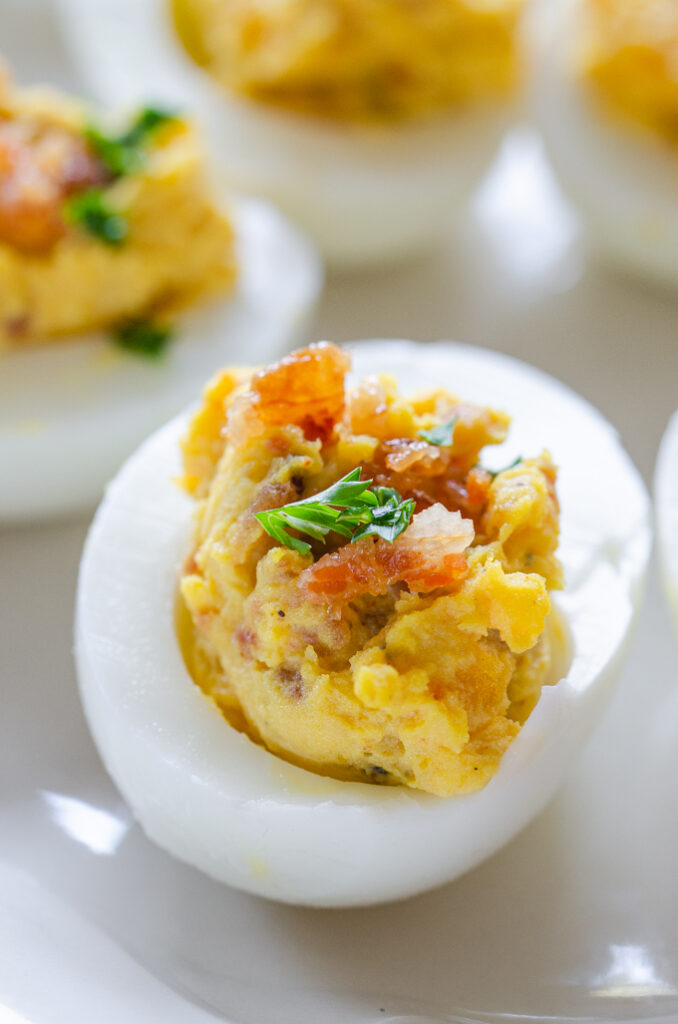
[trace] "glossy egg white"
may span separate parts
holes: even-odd
[[[613,264],[670,287],[678,287],[678,150],[651,135],[606,115],[584,83],[577,80],[571,55],[577,43],[582,0],[538,0],[531,23],[533,67],[530,90],[530,108],[544,141],[547,153],[563,189],[580,212],[584,227],[594,248]]]
[[[271,359],[299,339],[322,285],[322,267],[313,247],[270,206],[252,199],[233,206],[239,277],[231,294],[197,307],[178,318],[175,335],[162,359],[150,359],[120,350],[104,331],[4,353],[0,360],[0,522],[42,519],[95,506],[107,482],[125,458],[149,433],[195,398],[208,376],[226,362],[256,363]]]
[[[327,260],[337,266],[356,266],[396,260],[430,247],[444,232],[452,214],[460,208],[487,169],[513,115],[512,104],[496,102],[458,113],[390,126],[352,126],[278,110],[231,95],[191,61],[177,37],[170,19],[168,0],[59,0],[64,29],[84,79],[99,101],[112,106],[134,105],[151,97],[191,110],[201,117],[226,187],[272,200],[313,238]],[[119,54],[125,53],[122,75]]]
[[[186,673],[174,627],[178,573],[189,546],[193,502],[171,482],[179,470],[178,441],[187,423],[181,415],[150,438],[127,463],[110,488],[91,529],[81,565],[76,618],[76,656],[84,709],[103,761],[147,834],[165,849],[222,882],[275,900],[317,906],[363,905],[398,899],[455,879],[500,848],[546,805],[571,766],[575,755],[606,702],[639,601],[651,542],[648,495],[614,430],[596,410],[553,378],[495,352],[443,342],[426,346],[402,341],[358,342],[353,359],[353,378],[381,371],[394,373],[406,391],[442,385],[468,398],[514,411],[510,440],[492,454],[492,465],[547,446],[560,466],[559,491],[562,503],[562,554],[568,586],[555,600],[571,636],[571,660],[566,675],[545,691],[490,783],[476,794],[444,799],[410,789],[336,781],[287,764],[230,727]]]
[[[668,424],[660,446],[655,470],[654,493],[655,498],[659,560],[667,596],[675,627],[678,632],[678,410]]]

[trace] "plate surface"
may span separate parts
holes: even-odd
[[[450,886],[402,904],[361,911],[312,911],[276,906],[217,885],[159,852],[134,825],[94,753],[79,707],[71,655],[72,604],[79,554],[87,522],[0,532],[1,595],[0,641],[3,702],[0,720],[0,976],[0,1018],[12,1024],[135,1024],[151,1020],[187,1024],[224,1020],[237,1024],[421,1024],[518,1019],[642,1021],[678,1019],[678,891],[675,864],[678,841],[678,654],[655,571],[617,694],[562,791],[540,818],[492,860]],[[458,234],[430,258],[407,267],[331,281],[318,315],[316,334],[340,340],[372,336],[453,337],[505,351],[553,373],[595,403],[620,430],[625,445],[649,482],[660,436],[677,402],[676,299],[605,272],[585,259],[576,222],[556,192],[535,138],[523,130],[510,137]],[[50,68],[57,60],[48,17],[30,18],[34,3],[19,0],[14,26],[27,26],[25,68],[39,67],[35,47],[49,46]],[[5,0],[0,11],[4,50],[9,57],[18,29],[3,35],[14,6]]]

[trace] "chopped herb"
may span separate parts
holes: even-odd
[[[160,127],[177,120],[177,112],[155,107],[145,107],[140,110],[127,133],[122,136],[120,141],[129,145],[136,145],[143,141]]]
[[[500,474],[515,467],[523,461],[522,456],[517,456],[510,464],[504,467],[497,470],[492,470],[482,467],[491,477],[493,479]]]
[[[122,143],[119,139],[108,137],[104,133],[94,126],[89,126],[85,131],[85,138],[99,160],[115,179],[116,178],[132,173],[140,167],[142,162],[142,155],[137,147],[131,147]]]
[[[84,134],[92,149],[115,180],[136,170],[143,164],[144,158],[143,146],[151,134],[164,124],[175,119],[175,114],[156,108],[148,107],[140,111],[127,131],[120,136],[110,137],[92,125],[86,129]],[[70,197],[64,204],[64,214],[67,221],[77,225],[107,245],[117,246],[123,243],[128,234],[128,224],[125,218],[111,208],[102,188],[91,188]]]
[[[448,421],[427,430],[419,430],[417,436],[432,445],[443,447],[452,445],[455,426],[459,417],[455,416]]]
[[[64,209],[67,220],[76,225],[106,244],[113,247],[119,246],[126,239],[128,232],[128,225],[126,219],[110,207],[101,189],[92,188],[73,196],[66,201]]]
[[[119,346],[129,351],[154,359],[163,353],[172,335],[170,326],[157,324],[152,321],[141,318],[131,318],[118,325],[114,332],[114,339]]]
[[[254,514],[267,533],[281,544],[304,554],[311,552],[309,544],[292,536],[287,530],[291,528],[323,542],[329,533],[335,532],[353,542],[368,535],[375,535],[389,542],[393,541],[408,527],[416,504],[410,499],[404,501],[395,489],[383,487],[371,488],[372,480],[360,481],[361,469],[357,467],[343,478],[320,493],[279,508]]]
[[[143,165],[145,157],[143,147],[154,132],[163,125],[176,119],[176,114],[156,108],[148,107],[140,111],[126,132],[117,136],[109,136],[93,125],[85,129],[85,137],[97,156],[114,178],[120,177],[135,172]]]

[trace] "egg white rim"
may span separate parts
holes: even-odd
[[[678,632],[678,410],[670,420],[661,442],[656,463],[654,485],[656,512],[659,563],[675,627]]]
[[[578,425],[583,434],[580,465],[563,470],[565,494],[589,496],[592,514],[617,513],[607,532],[592,531],[564,505],[562,555],[571,585],[558,599],[574,640],[574,656],[565,679],[543,691],[539,703],[503,759],[496,777],[479,793],[443,800],[416,791],[329,780],[287,764],[229,727],[188,677],[176,640],[173,615],[178,569],[187,549],[192,503],[169,482],[178,469],[176,443],[186,423],[182,416],[150,438],[119,473],[96,517],[84,551],[78,594],[76,652],[84,706],[103,760],[150,836],[178,856],[223,881],[272,898],[323,906],[363,904],[398,898],[447,881],[478,863],[518,832],[548,802],[608,694],[639,599],[651,542],[648,499],[642,481],[611,427],[597,411],[563,385],[524,364],[489,351],[459,345],[377,341],[358,344],[353,355],[355,377],[380,369],[397,373],[410,390],[420,387],[420,378],[450,387],[465,397],[510,408],[509,389],[535,400],[531,423],[548,414],[562,418],[561,437]],[[397,841],[401,863],[398,879],[383,876],[383,858]],[[149,806],[128,766],[143,762],[145,779],[156,794]],[[188,839],[192,823],[199,829],[206,820],[214,827],[211,841]],[[147,594],[139,600],[139,568],[150,563]],[[158,808],[157,793],[171,792],[170,806]],[[590,470],[600,462],[597,485],[591,495]],[[180,828],[173,819],[179,806],[186,815]]]
[[[102,493],[103,486],[125,458],[145,436],[192,400],[211,374],[227,361],[260,362],[275,356],[299,340],[322,287],[323,273],[319,257],[307,239],[272,207],[258,200],[242,199],[230,205],[236,238],[238,277],[232,292],[187,311],[178,318],[175,335],[161,360],[148,359],[117,349],[107,332],[99,331],[3,353],[0,359],[0,475],[4,481],[0,496],[0,521],[12,522],[64,514],[93,505]]]

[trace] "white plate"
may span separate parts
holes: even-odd
[[[118,349],[103,331],[46,346],[13,351],[0,360],[0,522],[42,518],[89,508],[99,499],[104,486],[125,458],[145,436],[195,398],[214,371],[228,361],[256,363],[274,358],[301,338],[322,285],[322,267],[310,243],[272,207],[259,201],[242,199],[232,206],[239,274],[233,293],[180,316],[175,336],[162,360],[145,359]]]
[[[658,553],[668,601],[674,616],[675,625],[678,631],[678,411],[676,411],[668,424],[659,449],[654,479],[654,498],[656,506],[657,543]]]
[[[71,652],[72,603],[78,561],[87,523],[0,532],[0,862],[0,1005],[2,1024],[203,1024],[222,1020],[243,1024],[446,1024],[461,1020],[508,1024],[509,1019],[628,1021],[678,1021],[678,785],[678,653],[655,569],[632,648],[612,704],[556,801],[520,837],[477,870],[447,887],[403,904],[362,911],[306,911],[276,906],[220,887],[161,853],[137,830],[98,760],[79,709]],[[593,401],[615,425],[648,481],[661,435],[675,406],[678,375],[677,306],[665,297],[583,264],[577,224],[557,194],[534,139],[520,134],[510,140],[456,239],[427,261],[370,276],[331,281],[320,307],[317,333],[341,340],[373,336],[454,337],[499,349],[551,372]],[[48,20],[24,14],[36,41],[47,37]]]

